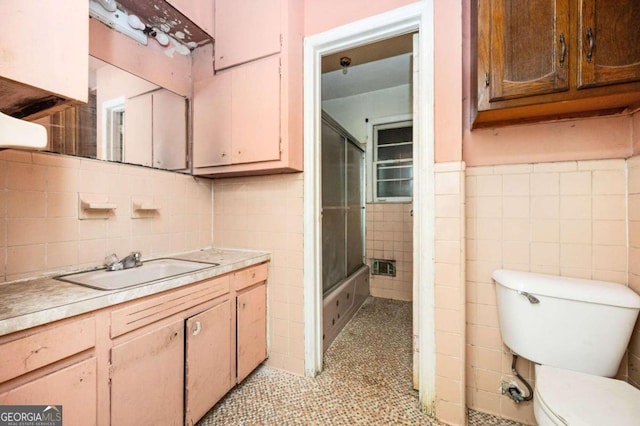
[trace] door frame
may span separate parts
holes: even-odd
[[[322,328],[321,205],[321,157],[320,152],[321,130],[321,56],[411,32],[419,31],[419,48],[416,55],[419,71],[413,82],[419,102],[414,101],[414,127],[415,140],[414,157],[413,279],[414,295],[413,306],[418,322],[414,336],[414,347],[418,348],[418,387],[420,404],[429,415],[435,414],[435,324],[434,287],[435,263],[434,244],[435,226],[434,122],[434,0],[424,0],[304,38],[304,206],[303,217],[304,221],[303,280],[304,304],[305,374],[312,377],[322,371],[323,361]]]

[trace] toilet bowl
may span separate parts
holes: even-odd
[[[587,425],[636,426],[640,425],[640,390],[623,381],[569,370],[540,365],[535,365],[536,383],[534,393],[534,415],[539,426],[546,426],[569,425],[574,426]]]
[[[496,287],[500,331],[503,342],[515,353],[535,363],[536,380],[533,395],[534,414],[538,425],[605,426],[640,426],[640,390],[623,381],[610,378],[617,374],[640,310],[640,296],[625,285],[608,282],[564,277],[520,271],[496,270],[492,274]]]

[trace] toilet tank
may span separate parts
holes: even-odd
[[[496,283],[497,300],[500,329],[503,341],[513,352],[536,363],[608,377],[615,376],[628,344],[640,307],[640,296],[626,286],[615,283],[500,269],[493,272],[492,276]]]

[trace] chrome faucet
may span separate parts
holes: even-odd
[[[113,271],[127,269],[142,266],[141,255],[140,251],[134,251],[127,256],[120,260],[115,253],[108,256],[104,259],[104,265],[107,271]]]

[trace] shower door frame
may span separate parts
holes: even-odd
[[[322,284],[323,292],[323,297],[327,295],[331,292],[360,268],[366,264],[365,259],[365,243],[366,235],[365,222],[366,186],[366,162],[365,147],[352,135],[327,113],[322,111],[322,123],[328,126],[339,134],[343,140],[343,151],[345,172],[343,189],[345,206],[339,208],[345,212],[344,218],[345,222],[344,247],[345,251],[344,266],[345,276],[340,280],[327,289],[324,288],[324,264],[322,265],[323,269],[323,280]],[[349,271],[348,260],[350,255],[349,248],[349,223],[348,212],[350,208],[348,194],[348,186],[350,182],[348,175],[348,148],[350,144],[361,155],[361,162],[362,166],[359,171],[360,187],[360,251],[359,255],[361,264],[352,271]],[[327,209],[323,202],[322,207],[323,218],[325,209]],[[321,165],[321,176],[322,174],[322,163]],[[321,185],[321,192],[323,189]]]
[[[430,415],[435,415],[435,395],[436,359],[434,286],[435,268],[435,188],[434,155],[434,0],[424,0],[304,38],[304,248],[303,253],[304,275],[303,279],[304,307],[305,375],[314,376],[323,370],[322,323],[322,270],[320,146],[321,112],[321,60],[322,56],[404,34],[418,31],[419,46],[414,53],[419,72],[414,72],[414,129],[417,133],[414,155],[414,193],[413,260],[414,314],[417,318],[414,339],[418,351],[413,359],[418,361],[417,376],[420,406]]]

